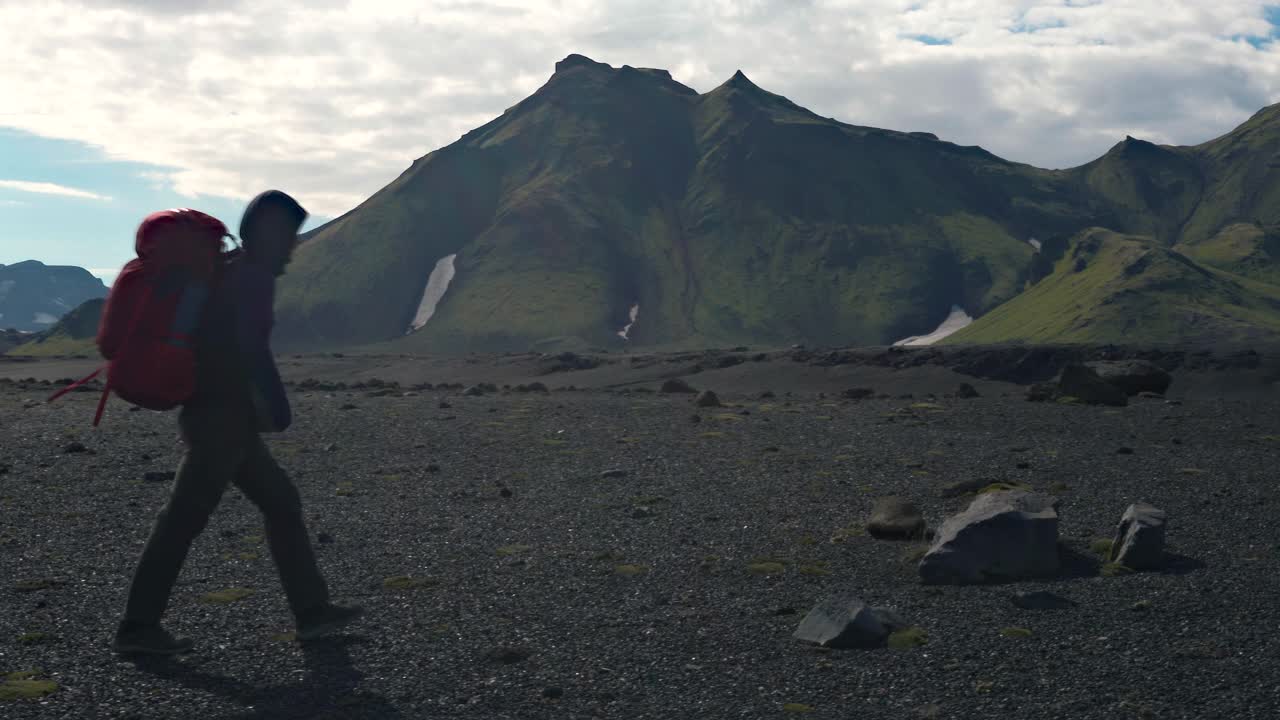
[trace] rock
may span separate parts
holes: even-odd
[[[478,385],[474,385],[465,389],[462,394],[468,397],[477,397],[485,394],[485,390]]]
[[[1159,400],[1163,400],[1166,398],[1163,394],[1147,391],[1143,391],[1138,393],[1138,397],[1145,399]]]
[[[1126,446],[1122,446],[1116,449],[1116,454],[1123,455],[1132,455],[1135,451],[1131,448]]]
[[[441,471],[441,468],[438,464],[432,463],[425,465],[425,471],[429,473],[437,473]]]
[[[546,699],[553,700],[559,699],[563,697],[564,691],[562,688],[554,686],[547,686],[542,692],[542,697]]]
[[[513,491],[509,488],[504,486],[500,488],[499,493],[500,497],[505,498],[511,498],[513,495]]]
[[[175,471],[149,471],[144,473],[144,481],[149,482],[159,482],[157,483],[169,482],[175,479],[176,475]]]
[[[85,445],[79,442],[72,442],[65,446],[63,450],[64,453],[71,454],[85,453],[89,450]]]
[[[761,392],[757,397],[762,400],[774,399],[777,396],[771,391],[766,391]]]
[[[335,541],[331,534],[324,532],[319,532],[317,536],[317,542],[320,544],[331,544]]]
[[[656,513],[650,508],[646,506],[639,506],[634,508],[630,517],[633,519],[645,519],[654,517]]]
[[[1058,570],[1058,499],[1051,496],[1022,491],[999,491],[979,495],[966,510],[948,519],[938,530],[936,540],[920,562],[919,571],[924,584],[970,584],[993,580],[1007,580],[1053,576]]]
[[[850,388],[845,390],[841,393],[841,397],[852,400],[863,400],[873,397],[875,394],[874,390],[867,388]]]
[[[438,409],[449,409],[453,406],[445,401],[441,401],[438,405]]]
[[[330,443],[325,446],[324,450],[327,452],[335,452],[338,448],[337,444],[333,443]]]
[[[1173,380],[1170,374],[1158,366],[1146,360],[1134,359],[1121,361],[1100,361],[1086,363],[1100,378],[1124,391],[1128,395],[1137,395],[1144,392],[1164,395]]]
[[[893,611],[883,608],[873,608],[856,598],[846,596],[833,598],[817,606],[807,614],[793,635],[797,639],[833,649],[868,648],[882,647],[892,632],[907,626]]]
[[[1056,387],[1051,384],[1039,383],[1031,386],[1028,390],[1026,396],[1026,400],[1032,402],[1051,402],[1055,397],[1057,392]]]
[[[699,394],[695,402],[698,407],[720,407],[721,405],[717,395],[713,391],[707,390]]]
[[[660,386],[660,393],[677,394],[695,394],[697,391],[685,381],[677,378],[673,378],[666,381]]]
[[[923,537],[926,523],[923,516],[917,506],[902,497],[890,496],[877,500],[866,526],[868,534],[877,539],[904,540],[917,539]]]
[[[701,418],[697,413],[690,415],[690,421],[693,425],[701,422]]]
[[[1046,591],[1032,591],[1030,592],[1016,592],[1011,598],[1012,603],[1019,608],[1029,610],[1060,610],[1069,609],[1078,605],[1074,601]]]
[[[964,399],[972,399],[981,397],[980,393],[970,383],[961,383],[958,388],[956,394],[957,398]]]
[[[609,469],[601,473],[601,477],[605,479],[613,479],[625,477],[627,475],[627,471],[620,469]]]
[[[1059,378],[1057,387],[1058,397],[1071,397],[1087,404],[1117,406],[1124,406],[1128,404],[1126,393],[1118,387],[1104,380],[1091,368],[1077,363],[1064,368]]]
[[[1118,526],[1112,546],[1109,562],[1117,564],[1136,570],[1157,569],[1163,565],[1164,555],[1164,539],[1167,516],[1163,510],[1144,503],[1130,504],[1124,513]]]
[[[338,409],[342,411],[345,411],[357,409],[356,405],[349,403],[343,403]]]
[[[497,662],[503,664],[513,664],[521,662],[528,659],[532,653],[527,648],[521,647],[498,647],[493,649],[486,654],[486,659],[492,662]]]

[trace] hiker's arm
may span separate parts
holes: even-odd
[[[238,289],[237,319],[238,341],[248,374],[251,394],[259,420],[259,430],[281,432],[291,424],[291,409],[273,357],[269,342],[273,321],[274,279],[269,273],[246,266],[241,274],[241,285]]]

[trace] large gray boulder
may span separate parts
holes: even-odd
[[[874,648],[883,646],[892,632],[906,627],[905,623],[891,610],[884,608],[872,608],[858,598],[843,596],[829,599],[809,612],[793,635],[797,639],[835,649]]]
[[[1164,561],[1164,541],[1167,516],[1163,510],[1144,503],[1130,504],[1124,513],[1118,526],[1111,550],[1110,561],[1135,570],[1147,570],[1160,568]]]
[[[1087,367],[1093,370],[1103,380],[1119,388],[1131,396],[1144,392],[1164,394],[1172,382],[1172,376],[1162,368],[1146,360],[1135,359],[1122,361],[1099,361],[1086,363]]]
[[[895,496],[880,498],[874,506],[866,527],[868,533],[873,537],[879,539],[902,540],[920,539],[924,536],[926,525],[925,519],[917,506],[908,500]]]
[[[1073,397],[1087,404],[1118,406],[1124,406],[1128,404],[1127,394],[1118,387],[1101,378],[1096,371],[1084,365],[1076,364],[1065,367],[1058,379],[1057,387],[1058,397]]]
[[[973,584],[993,580],[1010,580],[1053,576],[1059,569],[1058,547],[1058,498],[1026,491],[1007,491],[982,494],[972,502],[966,510],[948,519],[939,529],[934,543],[919,564],[921,580],[927,584]]]

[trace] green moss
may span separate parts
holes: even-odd
[[[407,591],[425,588],[433,587],[438,584],[436,581],[426,578],[404,575],[400,576],[393,576],[385,578],[382,582],[382,589],[390,591]]]
[[[0,701],[16,701],[40,699],[54,693],[59,689],[59,685],[54,681],[42,679],[36,679],[41,673],[36,671],[10,673],[0,684]]]
[[[887,644],[890,649],[899,650],[908,649],[926,644],[928,639],[927,633],[918,627],[912,627],[893,632],[888,636]]]
[[[1113,539],[1094,539],[1090,544],[1090,551],[1097,555],[1105,557],[1109,557],[1113,547]]]
[[[798,565],[797,572],[802,575],[811,576],[829,576],[831,572],[826,562],[819,561],[814,563]]]
[[[758,560],[747,565],[748,572],[754,575],[769,575],[780,574],[785,571],[786,565],[782,562],[771,560]]]
[[[999,492],[1014,491],[1029,491],[1033,488],[1027,485],[1018,483],[1014,483],[997,482],[988,485],[978,490],[977,495]]]
[[[335,495],[342,497],[352,496],[355,493],[354,486],[351,482],[340,482],[335,489]]]
[[[626,577],[637,577],[648,573],[650,569],[647,565],[639,564],[620,564],[615,566],[614,570],[614,574]]]
[[[809,714],[814,712],[815,708],[809,705],[801,703],[785,703],[782,708],[784,713],[793,714]]]
[[[916,545],[904,551],[901,556],[904,563],[911,564],[919,564],[920,562],[928,552],[929,545]]]
[[[254,594],[254,590],[246,588],[229,588],[229,589],[207,593],[201,596],[201,601],[210,604],[229,604],[246,599]]]
[[[699,437],[707,439],[711,439],[727,437],[725,433],[717,431],[708,431],[700,434]]]
[[[1116,577],[1130,574],[1135,572],[1133,569],[1119,563],[1105,563],[1101,568],[1100,572],[1103,577]]]
[[[48,644],[54,641],[54,637],[48,633],[42,632],[28,632],[18,636],[17,643],[22,646],[30,646]]]
[[[1013,639],[1027,639],[1032,637],[1033,635],[1032,631],[1028,629],[1019,627],[1008,627],[1000,629],[1000,633],[1002,637]]]

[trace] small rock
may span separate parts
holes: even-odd
[[[841,393],[841,397],[852,400],[862,400],[870,398],[875,395],[875,391],[869,388],[850,388],[845,390]]]
[[[1125,391],[1101,378],[1093,369],[1084,365],[1076,364],[1065,367],[1058,379],[1057,389],[1059,397],[1073,397],[1086,404],[1116,406],[1124,406],[1128,404],[1127,395]]]
[[[326,532],[319,532],[317,536],[317,540],[319,544],[334,544],[334,537]]]
[[[1143,391],[1138,393],[1138,397],[1145,399],[1160,400],[1164,400],[1165,398],[1164,394],[1148,391]]]
[[[342,411],[345,411],[357,409],[356,405],[349,403],[343,403],[338,409]]]
[[[325,446],[324,450],[327,452],[333,452],[337,451],[338,447],[336,443],[330,443]]]
[[[521,647],[513,647],[504,646],[495,648],[486,654],[486,659],[492,662],[497,662],[503,664],[513,664],[525,661],[531,656],[531,652],[527,648]]]
[[[757,397],[762,400],[774,399],[777,396],[771,391],[766,391],[761,392]]]
[[[707,390],[699,394],[695,402],[698,407],[720,407],[721,405],[717,395],[713,391]]]
[[[644,506],[639,506],[634,509],[631,514],[631,519],[647,519],[655,516],[654,512],[651,508]]]
[[[513,491],[506,487],[501,487],[499,493],[499,495],[504,498],[511,498],[513,495]]]
[[[175,471],[149,471],[144,473],[143,481],[150,482],[155,482],[160,483],[169,482],[175,479],[176,475]]]
[[[1123,455],[1132,455],[1135,451],[1131,447],[1123,446],[1116,449],[1116,454]]]
[[[961,383],[956,393],[957,398],[964,399],[972,399],[981,397],[981,396],[974,386],[968,383]]]
[[[542,698],[553,700],[560,699],[564,694],[564,690],[561,688],[553,686],[548,686],[542,692]]]
[[[425,466],[425,471],[429,473],[437,473],[441,471],[441,468],[438,464],[432,463]]]
[[[438,409],[449,409],[452,407],[451,404],[445,401],[440,401],[438,405]]]
[[[1095,372],[1101,379],[1123,391],[1128,395],[1137,395],[1144,392],[1154,395],[1164,395],[1173,380],[1169,373],[1149,361],[1135,359],[1122,361],[1101,361],[1086,363],[1087,367]]]
[[[904,540],[917,539],[923,536],[925,528],[925,520],[918,507],[906,499],[894,495],[877,500],[866,526],[868,534],[877,539]]]
[[[89,450],[85,445],[79,442],[72,442],[64,447],[63,452],[69,454],[85,453]]]
[[[627,470],[617,469],[610,469],[601,473],[601,477],[607,479],[613,479],[625,477],[627,474]]]
[[[1029,610],[1060,610],[1069,609],[1078,605],[1074,601],[1046,591],[1032,591],[1030,592],[1015,592],[1011,598],[1012,603],[1019,608]]]
[[[1163,510],[1144,503],[1134,503],[1127,508],[1118,526],[1108,562],[1136,570],[1157,569],[1163,565],[1164,557],[1164,538],[1167,515]]]
[[[792,616],[798,613],[794,607],[779,607],[774,610],[773,615],[778,617],[785,616]]]
[[[475,397],[484,395],[484,391],[479,385],[474,385],[465,389],[462,394],[469,397]]]
[[[870,607],[859,599],[851,597],[835,597],[821,604],[809,612],[793,635],[797,639],[833,649],[874,648],[883,646],[892,632],[907,626],[892,610]]]

